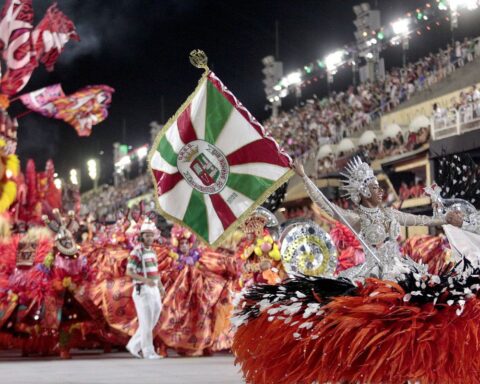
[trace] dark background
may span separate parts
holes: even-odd
[[[64,123],[32,114],[20,119],[18,152],[23,166],[28,158],[36,159],[37,168],[43,168],[46,160],[52,158],[61,177],[67,178],[69,169],[81,167],[83,189],[89,189],[91,185],[86,174],[86,159],[97,156],[101,161],[101,182],[110,182],[112,170],[112,142],[123,141],[135,147],[150,141],[149,123],[154,120],[162,122],[161,98],[164,97],[164,120],[171,116],[195,87],[201,71],[191,66],[187,54],[196,47],[205,50],[209,58],[210,67],[260,121],[268,116],[265,103],[261,58],[275,51],[275,21],[278,20],[280,28],[280,58],[283,62],[285,73],[301,68],[306,64],[331,52],[354,40],[353,7],[361,1],[339,0],[258,0],[252,1],[198,0],[59,0],[59,8],[73,20],[81,38],[80,42],[70,42],[59,60],[53,73],[48,73],[42,68],[37,69],[23,93],[60,82],[67,95],[86,85],[106,84],[116,88],[108,120],[94,127],[91,137],[79,138],[72,127]],[[450,42],[449,22],[443,22],[440,26],[412,38],[408,55],[412,61]],[[405,0],[378,0],[377,4],[382,13],[382,24],[386,25],[406,12],[425,5],[427,1]],[[480,35],[479,11],[474,11],[461,15],[457,37]],[[393,46],[384,53],[387,68],[401,64],[401,49]],[[343,89],[351,80],[351,71],[347,68],[339,72],[335,79],[334,88]],[[320,96],[327,94],[326,80],[324,79],[305,89],[305,96],[315,93]],[[37,23],[43,15],[51,1],[33,0]],[[13,116],[25,110],[16,101],[9,110]]]

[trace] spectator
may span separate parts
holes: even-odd
[[[400,187],[399,190],[399,196],[402,201],[406,200],[410,198],[411,194],[410,188],[408,186],[405,182],[402,182]]]

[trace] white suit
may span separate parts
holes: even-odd
[[[138,319],[138,329],[129,341],[127,347],[130,351],[142,351],[143,357],[147,357],[155,354],[153,343],[153,337],[152,332],[159,319],[162,307],[159,289],[156,285],[152,287],[143,284],[139,295],[134,287],[133,297]]]

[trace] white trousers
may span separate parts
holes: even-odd
[[[135,287],[132,295],[136,310],[138,319],[138,327],[135,333],[129,341],[127,346],[131,350],[137,352],[141,350],[144,358],[155,353],[153,342],[153,330],[159,319],[162,307],[159,289],[157,286],[151,287],[144,284],[141,288],[141,292],[139,295]]]

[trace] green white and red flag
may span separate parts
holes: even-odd
[[[149,155],[149,162],[156,188],[157,205],[164,216],[181,225],[188,227],[203,240],[214,246],[218,245],[249,216],[256,207],[264,202],[267,197],[292,176],[290,157],[282,151],[274,140],[268,136],[262,126],[213,73],[207,70],[195,90],[157,136]]]

